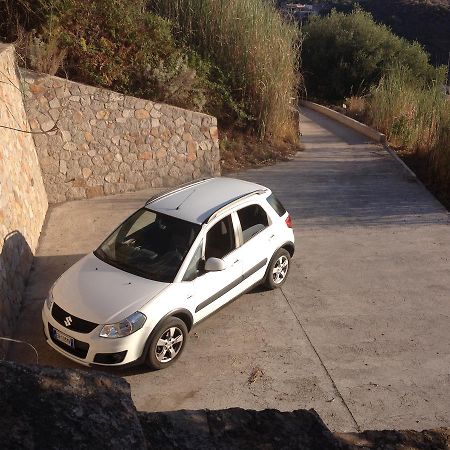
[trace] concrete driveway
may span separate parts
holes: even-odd
[[[314,407],[331,429],[343,431],[362,429],[403,428],[422,429],[450,425],[450,232],[448,215],[442,206],[381,147],[313,112],[304,110],[302,117],[302,130],[306,149],[292,161],[267,168],[240,173],[239,177],[267,185],[275,191],[293,215],[297,242],[297,249],[290,277],[283,290],[268,292],[256,290],[241,297],[193,330],[188,348],[176,365],[164,371],[150,372],[140,369],[110,372],[125,376],[130,383],[137,409],[150,411],[184,409],[241,407],[254,409],[275,408],[282,410]],[[150,196],[150,191],[63,204],[50,210],[30,279],[16,337],[33,344],[39,352],[39,363],[63,367],[78,367],[46,346],[41,333],[40,308],[50,286],[59,275],[84,254],[90,251],[122,220]],[[23,362],[33,362],[34,354],[23,345],[14,344],[8,357]]]

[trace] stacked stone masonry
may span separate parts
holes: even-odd
[[[9,337],[12,333],[22,300],[22,295],[47,209],[47,199],[34,144],[23,104],[19,78],[16,69],[14,47],[0,44],[0,337]],[[6,346],[4,341],[0,339],[0,360],[4,354]]]
[[[32,130],[37,133],[33,135],[41,167],[49,202],[54,203],[75,199],[87,198],[155,187],[169,187],[198,178],[219,174],[219,152],[217,120],[211,116],[124,95],[111,91],[84,85],[59,78],[22,71],[26,108]]]

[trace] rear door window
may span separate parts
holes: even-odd
[[[248,242],[251,238],[264,229],[269,225],[269,221],[266,213],[262,207],[258,204],[254,204],[241,209],[237,213],[241,226],[243,239],[243,243]]]

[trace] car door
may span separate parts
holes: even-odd
[[[194,323],[207,316],[239,294],[242,277],[242,262],[239,254],[240,250],[237,245],[235,226],[231,215],[228,215],[211,226],[206,233],[205,238],[202,242],[201,261],[197,263],[200,267],[196,276],[192,283],[191,295],[189,302],[194,308]],[[225,266],[224,270],[212,272],[207,272],[201,269],[209,257],[220,258],[225,262]],[[197,259],[200,255],[200,245],[194,255]]]
[[[271,221],[264,208],[259,204],[256,203],[239,208],[235,213],[238,220],[238,234],[241,247],[243,277],[242,286],[245,290],[259,281],[264,277],[267,266],[275,250],[274,231]]]

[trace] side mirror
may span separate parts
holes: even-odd
[[[208,258],[205,264],[204,270],[207,272],[217,271],[221,271],[225,269],[226,265],[223,259],[215,258],[216,257],[212,257]]]

